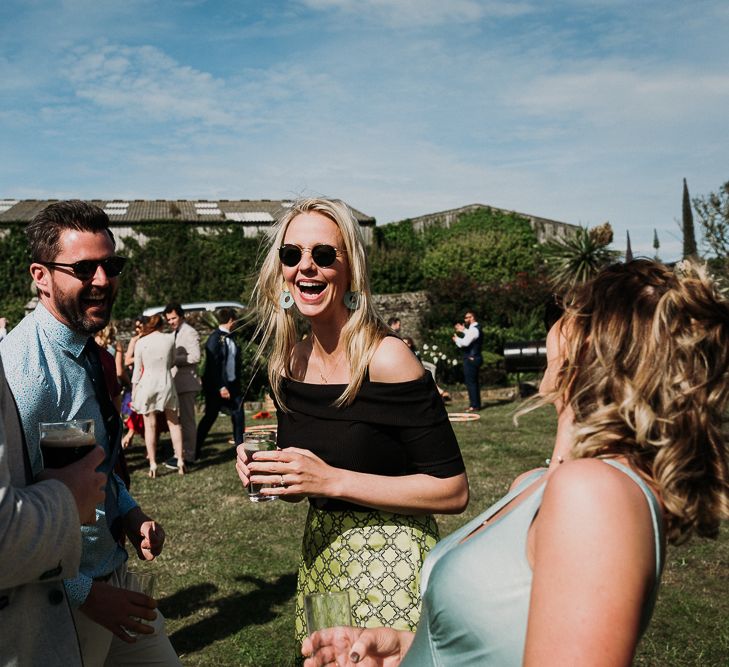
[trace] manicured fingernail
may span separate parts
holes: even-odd
[[[360,657],[358,653],[354,652],[353,651],[350,655],[350,659],[353,663],[357,663],[360,661]]]

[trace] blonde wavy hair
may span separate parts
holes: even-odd
[[[719,293],[701,265],[683,261],[675,272],[663,265],[649,260],[637,260],[605,268],[594,280],[570,293],[565,302],[565,313],[561,321],[566,341],[566,357],[553,392],[538,402],[543,403],[557,396],[566,397],[575,414],[573,455],[578,458],[622,456],[658,490],[666,511],[668,540],[678,544],[694,534],[716,538],[721,520],[729,516],[729,457],[723,428],[729,392],[729,304]]]
[[[113,322],[109,322],[106,326],[95,334],[95,341],[104,349],[115,344],[117,330],[116,326]]]
[[[291,378],[291,363],[294,346],[300,339],[296,308],[283,309],[279,302],[285,284],[278,252],[291,221],[300,214],[314,212],[324,215],[336,224],[342,236],[350,267],[350,291],[359,293],[358,308],[349,311],[349,318],[342,332],[350,373],[350,382],[334,404],[338,407],[351,404],[359,391],[371,359],[379,343],[389,330],[374,308],[369,283],[367,259],[363,238],[358,223],[349,207],[342,201],[334,199],[306,198],[295,201],[282,213],[270,232],[270,246],[264,258],[258,279],[253,291],[254,316],[258,322],[254,338],[260,338],[258,357],[268,353],[268,378],[273,395],[279,405],[286,410],[281,388],[283,378]]]

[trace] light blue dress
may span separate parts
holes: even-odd
[[[544,474],[547,470],[540,470],[531,475],[517,487],[480,515],[438,543],[426,560],[421,575],[422,605],[421,618],[413,643],[400,667],[470,666],[519,667],[523,660],[533,571],[527,559],[527,531],[541,505],[545,484],[514,509],[465,541],[463,540]],[[663,564],[663,533],[661,508],[654,494],[640,477],[627,467],[613,460],[602,459],[608,464],[623,472],[636,482],[645,494],[651,513],[655,538],[656,574],[655,583],[642,611],[641,632],[645,629],[652,614]]]

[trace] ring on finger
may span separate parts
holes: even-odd
[[[280,474],[280,486],[282,487],[286,487],[286,483],[283,474]]]

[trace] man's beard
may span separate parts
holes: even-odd
[[[116,295],[116,289],[110,285],[104,289],[91,286],[82,289],[73,295],[57,291],[55,295],[56,297],[55,307],[68,323],[69,327],[77,333],[90,336],[104,328],[110,321],[112,308]],[[104,296],[103,301],[94,302],[103,306],[100,316],[90,316],[86,311],[85,300],[91,297],[99,297]]]

